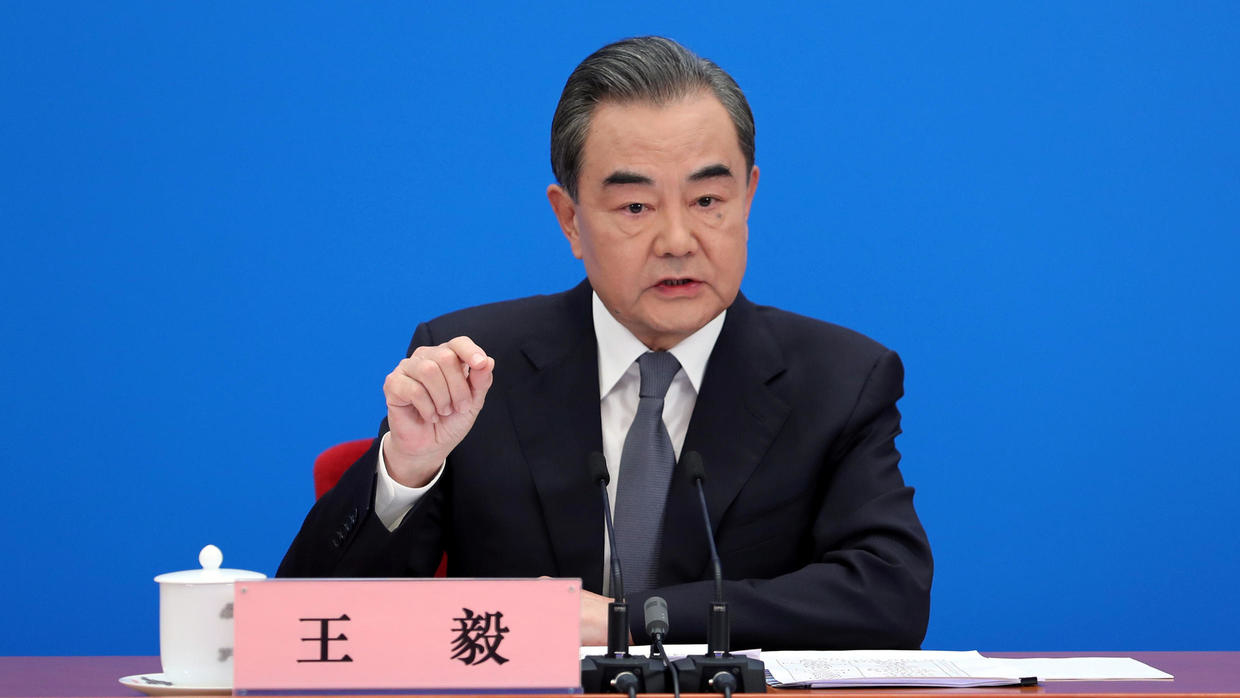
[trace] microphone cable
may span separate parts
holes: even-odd
[[[733,693],[738,685],[736,677],[731,673],[724,671],[719,671],[709,682],[711,688],[723,694],[725,698],[732,698]]]
[[[637,689],[639,684],[639,681],[635,674],[629,671],[625,671],[618,674],[611,680],[610,685],[618,692],[624,692],[628,694],[629,698],[636,698]]]
[[[678,671],[674,664],[671,663],[664,648],[661,636],[655,636],[653,640],[654,645],[660,656],[665,669],[669,672],[672,679],[673,691],[674,698],[680,698],[681,692]]]

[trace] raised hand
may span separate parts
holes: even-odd
[[[423,487],[431,480],[448,454],[468,433],[483,405],[486,394],[493,382],[494,359],[490,357],[468,337],[461,336],[439,345],[418,347],[409,358],[403,359],[387,377],[384,384],[390,434],[385,442],[383,455],[390,476],[404,486]]]

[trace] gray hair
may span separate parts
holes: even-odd
[[[746,178],[754,165],[755,129],[753,116],[745,96],[733,78],[713,62],[698,56],[673,40],[661,37],[648,36],[626,39],[604,46],[581,62],[567,80],[553,118],[551,133],[551,167],[558,183],[576,200],[582,155],[593,109],[602,102],[648,102],[661,106],[709,89],[726,109],[737,132],[738,143],[746,161]]]

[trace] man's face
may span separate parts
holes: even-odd
[[[670,349],[732,304],[739,290],[747,259],[747,219],[758,179],[758,168],[747,171],[734,126],[722,104],[708,92],[666,105],[602,103],[595,108],[585,143],[575,202],[558,184],[548,187],[548,197],[575,256],[583,261],[592,286],[614,317],[651,349]]]

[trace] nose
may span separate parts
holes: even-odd
[[[674,206],[675,210],[667,212],[655,238],[653,252],[657,257],[684,257],[695,253],[698,249],[698,240],[689,218],[684,211]]]

